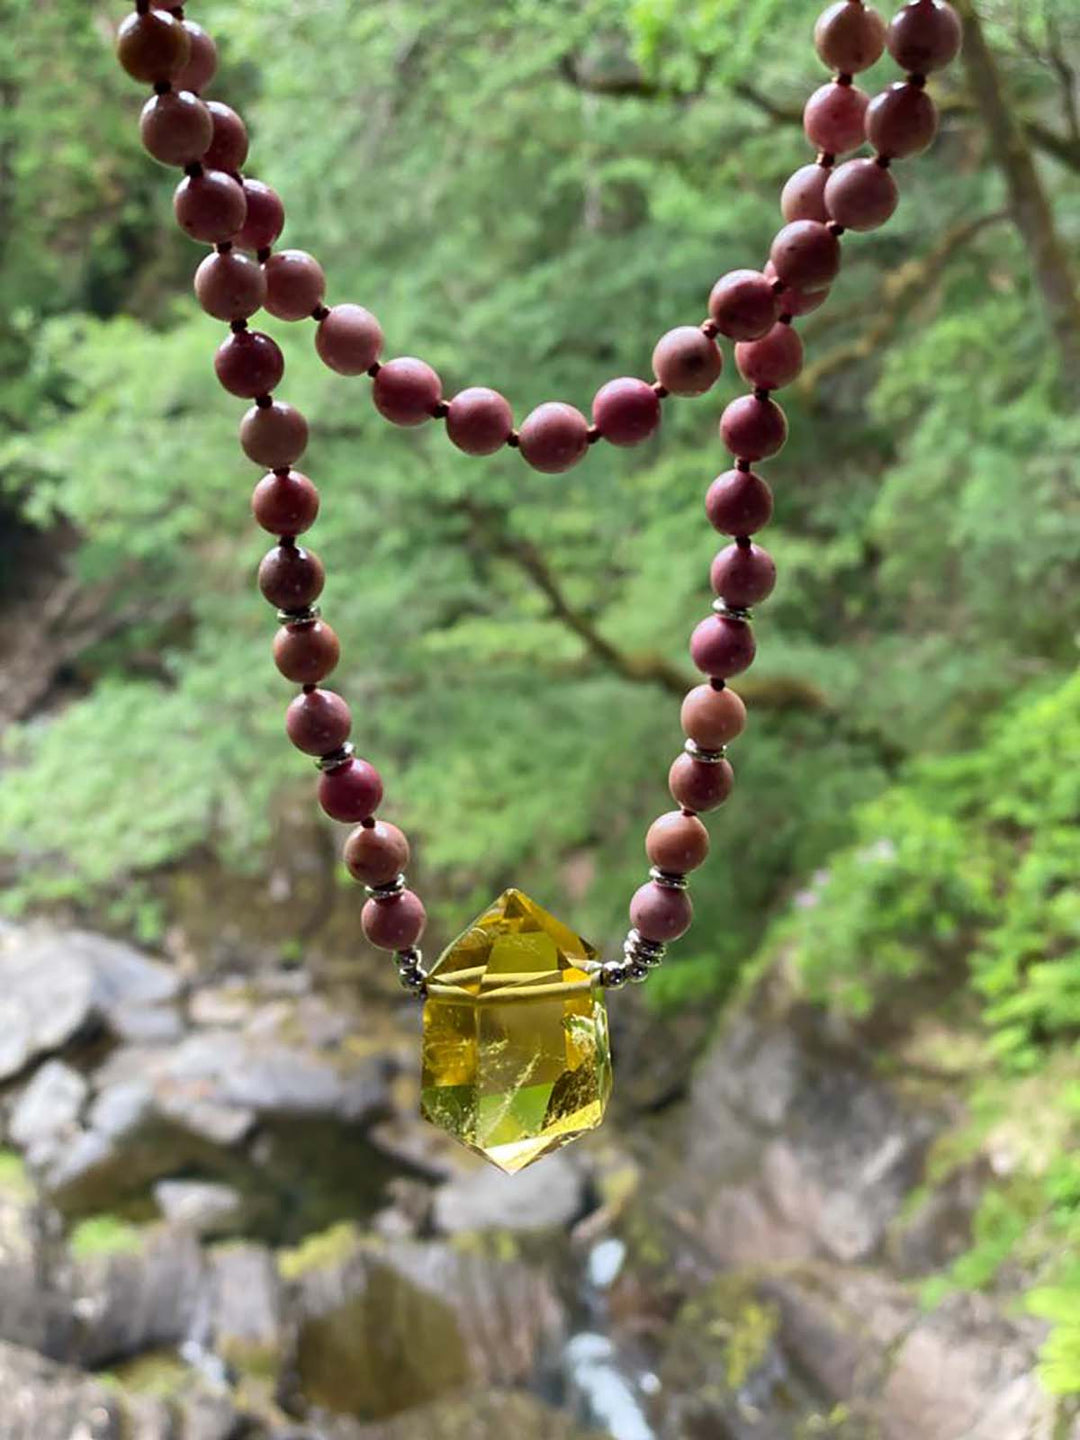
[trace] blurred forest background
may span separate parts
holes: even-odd
[[[899,1026],[929,1039],[919,1057],[962,1105],[925,1186],[1008,1138],[1009,1164],[988,1167],[962,1253],[920,1281],[923,1304],[1011,1283],[1013,1311],[1050,1318],[1042,1382],[1060,1396],[1080,1391],[1080,684],[1076,672],[1080,562],[1080,7],[1068,0],[965,0],[968,55],[932,87],[944,120],[933,151],[896,169],[903,203],[885,231],[845,241],[845,266],[827,307],[801,322],[809,364],[785,399],[792,439],[766,472],[778,505],[766,542],[781,580],[758,617],[759,660],[740,686],[752,718],[735,756],[737,793],[716,819],[693,930],[649,987],[660,1025],[733,1003],[779,966],[793,992],[897,1060]],[[253,580],[265,542],[249,519],[250,472],[234,437],[243,406],[223,394],[210,365],[221,328],[195,308],[189,282],[200,253],[173,227],[170,178],[141,152],[135,122],[141,99],[111,54],[118,7],[78,0],[0,0],[0,572],[1,867],[9,917],[57,916],[161,950],[194,892],[207,927],[221,920],[207,896],[229,895],[229,921],[292,964],[313,947],[352,960],[357,897],[335,870],[338,838],[309,818],[311,771],[281,735],[285,690],[270,661],[268,617]],[[211,91],[243,112],[254,140],[249,171],[279,188],[288,210],[284,243],[313,251],[328,271],[330,301],[357,300],[380,316],[390,353],[422,354],[455,389],[491,383],[509,395],[518,416],[549,397],[586,405],[604,378],[646,373],[656,336],[701,316],[714,278],[767,255],[783,179],[807,158],[800,106],[824,75],[809,43],[815,0],[371,0],[365,4],[210,1],[196,14],[218,39],[223,66]],[[330,575],[323,603],[346,656],[334,682],[354,703],[357,747],[388,777],[388,813],[418,838],[416,874],[432,912],[429,952],[511,881],[610,947],[643,867],[641,832],[665,804],[688,630],[706,609],[706,570],[717,541],[701,513],[704,487],[725,462],[714,428],[735,367],[706,399],[668,404],[659,438],[629,455],[601,446],[566,477],[537,476],[510,452],[482,462],[455,453],[439,427],[402,434],[374,415],[366,383],[330,375],[314,359],[311,328],[267,321],[289,364],[282,394],[312,419],[305,462],[325,501],[312,541]],[[308,866],[304,905],[256,900],[298,850]],[[862,83],[872,92],[896,77],[887,58]]]

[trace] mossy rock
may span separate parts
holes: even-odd
[[[357,1433],[356,1440],[466,1440],[610,1440],[603,1432],[581,1429],[572,1420],[525,1393],[496,1391],[450,1399],[406,1413],[380,1425],[365,1427]]]

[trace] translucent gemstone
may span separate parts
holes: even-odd
[[[611,1090],[611,1064],[605,1001],[591,974],[598,956],[594,948],[517,889],[509,889],[443,952],[430,972],[424,1018],[421,1110],[427,1119],[506,1172],[513,1173],[601,1124]]]

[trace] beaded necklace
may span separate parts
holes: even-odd
[[[772,394],[797,379],[804,351],[793,321],[822,305],[840,268],[842,234],[881,227],[899,203],[892,163],[926,150],[937,132],[937,115],[925,77],[953,61],[961,44],[961,21],[945,0],[909,0],[889,24],[862,0],[838,0],[820,16],[813,35],[819,56],[835,74],[806,103],[803,128],[818,157],[792,174],[780,196],[783,220],[764,270],[738,269],[716,281],[703,323],[676,327],[660,338],[652,355],[654,382],[623,376],[603,385],[592,402],[592,422],[568,403],[542,403],[516,429],[510,404],[496,390],[472,386],[446,400],[437,372],[417,357],[382,360],[383,334],[376,317],[358,304],[326,305],[324,270],[306,251],[272,249],[284,226],[285,208],[273,188],[242,173],[248,152],[247,127],[230,106],[199,98],[217,71],[214,41],[178,7],[140,0],[118,30],[117,55],[130,76],[154,87],[139,120],[143,145],[155,159],[185,171],[173,199],[177,222],[193,239],[214,247],[195,273],[195,292],[204,310],[231,327],[213,362],[226,391],[254,402],[240,423],[245,455],[268,472],[254,488],[255,521],[278,539],[259,566],[259,589],[279,613],[273,659],[284,677],[302,687],[286,710],[286,734],[319,767],[318,802],[331,819],[355,825],[343,848],[346,867],[368,890],[360,921],[369,943],[394,954],[402,985],[424,1001],[422,1111],[428,1119],[511,1173],[601,1123],[612,1085],[604,991],[645,979],[692,922],[688,875],[706,860],[710,838],[701,817],[727,800],[734,779],[726,748],[745,728],[746,707],[727,682],[750,667],[756,653],[751,612],[775,587],[775,564],[752,537],[772,518],[772,491],[752,466],[775,455],[785,443],[788,422]],[[595,442],[635,447],[656,432],[668,397],[706,394],[722,371],[721,335],[733,340],[735,364],[751,390],[723,410],[719,433],[735,464],[706,491],[705,508],[712,526],[731,541],[712,561],[713,613],[694,628],[689,653],[706,680],[687,693],[680,712],[686,747],[669,768],[669,788],[678,808],[654,820],[644,842],[652,870],[629,904],[631,926],[620,957],[609,960],[520,891],[508,890],[426,969],[419,944],[425,925],[424,905],[405,882],[410,846],[400,828],[377,817],[384,786],[376,769],[353,752],[349,706],[323,683],[339,662],[340,642],[318,611],[325,573],[317,556],[296,542],[315,522],[321,501],[312,480],[293,468],[306,450],[309,429],[301,412],[273,395],[285,374],[277,342],[247,324],[260,307],[283,321],[314,320],[316,352],[339,375],[371,377],[374,406],[390,423],[410,428],[439,419],[456,448],[479,457],[511,446],[536,471],[560,474],[580,462]],[[852,82],[887,50],[907,76],[871,99]],[[868,141],[876,155],[836,162]]]

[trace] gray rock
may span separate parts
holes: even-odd
[[[432,1205],[435,1227],[444,1234],[491,1229],[514,1231],[536,1231],[566,1229],[582,1212],[585,1205],[585,1180],[579,1168],[564,1154],[554,1154],[539,1165],[510,1177],[488,1165],[452,1179],[437,1191]]]
[[[246,1218],[245,1200],[238,1191],[227,1185],[208,1181],[164,1180],[158,1182],[153,1189],[154,1199],[165,1222],[173,1227],[186,1229],[201,1237],[213,1237],[236,1233]]]
[[[89,1093],[88,1083],[80,1073],[60,1061],[50,1061],[40,1067],[16,1102],[9,1121],[8,1132],[13,1143],[24,1150],[36,1145],[45,1145],[62,1140],[74,1131]]]
[[[0,1418],[0,1435],[5,1440],[125,1440],[124,1406],[116,1393],[86,1376],[57,1365],[26,1349],[0,1343],[0,1394],[3,1398],[3,1412]]]
[[[277,1375],[284,1355],[286,1327],[282,1285],[272,1251],[256,1244],[234,1244],[214,1249],[209,1256],[210,1276],[208,1320],[213,1351],[237,1371],[264,1377]]]

